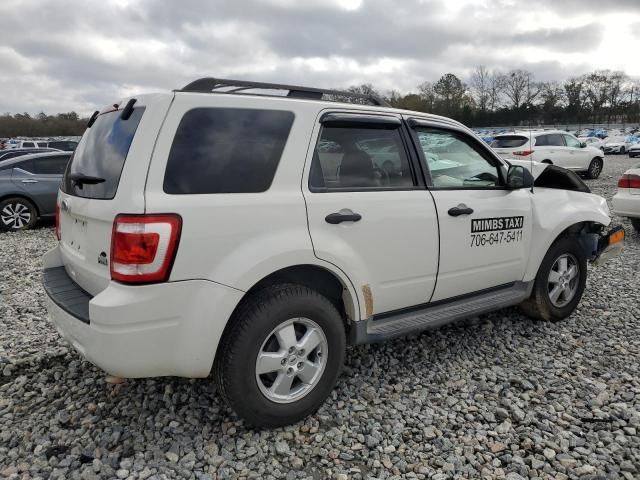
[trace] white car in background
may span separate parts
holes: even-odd
[[[508,159],[532,160],[536,162],[552,164],[574,171],[586,173],[589,178],[594,179],[599,177],[604,165],[604,156],[601,150],[581,142],[574,135],[561,131],[539,131],[533,132],[524,131],[496,136],[490,146],[503,158]]]
[[[580,142],[584,143],[588,146],[597,148],[601,150],[604,150],[604,145],[605,141],[604,140],[597,137],[577,137],[577,138]]]
[[[628,141],[629,137],[621,136],[611,136],[606,138],[603,146],[604,148],[603,150],[605,154],[609,154],[616,153],[625,154],[629,149],[632,143]]]
[[[613,212],[618,215],[629,218],[635,230],[640,232],[640,164],[625,172],[618,182],[618,193],[612,198],[613,208]]]

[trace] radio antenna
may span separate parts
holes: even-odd
[[[527,80],[527,102],[529,135],[530,164],[531,182],[531,187],[530,191],[532,195],[534,192],[534,184],[535,176],[534,178],[533,145],[532,138],[531,119],[532,111],[531,106],[530,79],[528,75]]]

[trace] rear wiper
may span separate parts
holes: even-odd
[[[84,184],[94,185],[102,183],[106,181],[105,179],[100,177],[90,176],[79,173],[68,174],[68,179],[70,180],[77,186],[81,189]]]

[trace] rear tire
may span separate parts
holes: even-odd
[[[633,227],[636,232],[640,232],[640,218],[630,218],[631,223]]]
[[[623,155],[626,153],[626,149],[623,145],[620,149],[619,153]]]
[[[521,304],[521,309],[529,316],[535,319],[547,321],[557,321],[562,320],[571,315],[579,303],[585,289],[587,274],[587,259],[573,238],[566,236],[562,236],[557,239],[544,257],[535,280],[532,294],[530,298]]]
[[[26,199],[21,197],[12,197],[0,201],[0,230],[5,231],[19,231],[28,229],[33,227],[37,221],[37,211],[33,203]]]
[[[251,295],[238,309],[231,320],[231,325],[221,342],[215,368],[215,375],[221,395],[229,406],[242,418],[256,427],[279,427],[300,421],[317,410],[328,396],[334,387],[343,365],[346,345],[346,337],[343,319],[333,304],[318,292],[305,286],[290,284],[269,286]]]
[[[587,171],[587,175],[589,179],[597,179],[600,175],[602,171],[603,167],[603,160],[595,156],[590,163]]]
[[[543,159],[541,163],[546,164],[553,164],[551,160],[547,159],[544,160]]]

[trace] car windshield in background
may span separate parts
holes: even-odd
[[[112,199],[116,193],[124,163],[137,128],[144,112],[144,108],[135,108],[131,116],[126,120],[120,119],[121,111],[114,111],[100,115],[92,126],[86,132],[73,155],[62,186],[64,192],[71,195],[88,198],[103,199]],[[71,179],[71,175],[80,175],[99,178],[105,180],[100,183],[92,184],[75,182]]]
[[[510,148],[519,147],[525,144],[528,140],[528,138],[524,136],[514,135],[495,137],[490,146],[494,148]]]

